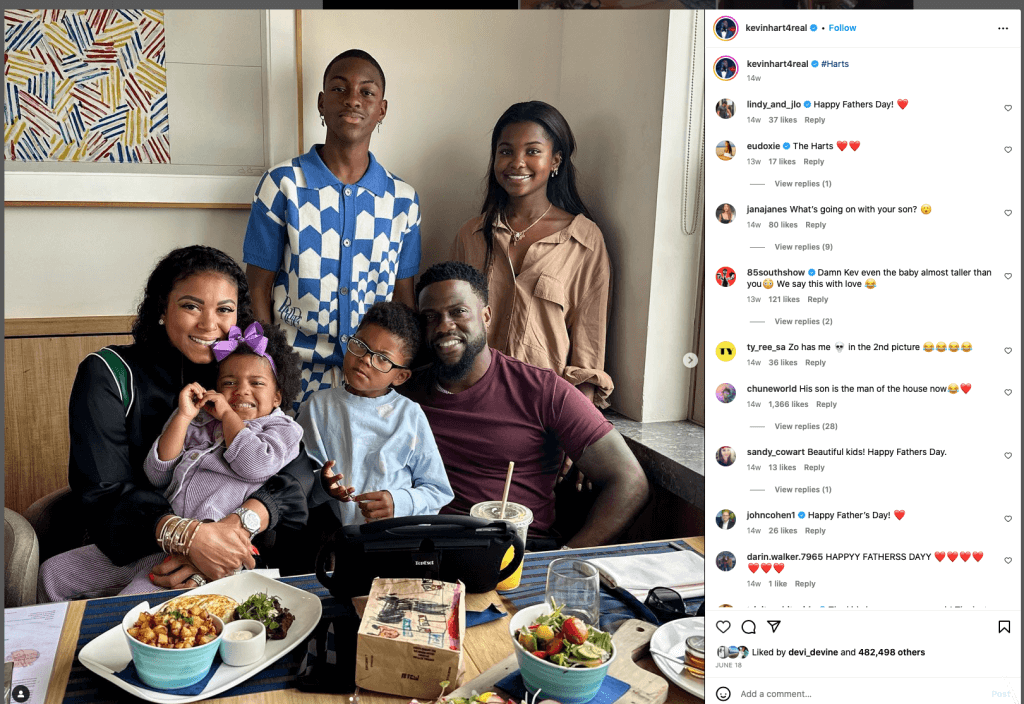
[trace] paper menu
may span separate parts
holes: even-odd
[[[43,702],[53,670],[57,650],[68,607],[68,602],[55,603],[8,609],[4,611],[4,660],[14,664],[12,685],[14,689],[25,687],[28,691],[28,698],[18,700],[22,702]]]

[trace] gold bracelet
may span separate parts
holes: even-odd
[[[170,543],[170,550],[171,554],[182,554],[181,551],[184,546],[182,539],[188,527],[191,523],[189,519],[182,519],[180,523],[176,525],[174,532],[171,536]]]
[[[199,528],[202,524],[201,522],[197,521],[194,529],[193,529],[187,545],[185,548],[184,554],[186,557],[190,557],[190,552],[191,546],[195,538]]]
[[[172,515],[164,524],[159,540],[161,550],[165,553],[170,554],[168,539],[172,531],[182,519],[176,515]]]

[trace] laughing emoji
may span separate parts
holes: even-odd
[[[939,342],[937,343],[936,344],[936,350],[939,352],[945,352],[947,347],[945,342]]]
[[[959,388],[957,384],[953,383],[949,384],[948,389],[950,394],[955,394],[959,392]]]
[[[870,278],[866,280],[865,285],[867,289],[874,289],[876,285],[876,281],[872,278]]]
[[[970,352],[972,350],[972,346],[970,342],[964,342],[961,346],[962,351],[966,352]]]
[[[924,343],[923,348],[925,352],[932,352],[934,348],[934,344],[929,341]]]
[[[951,352],[955,352],[959,351],[960,347],[959,343],[955,342],[950,342],[948,346],[949,351]]]

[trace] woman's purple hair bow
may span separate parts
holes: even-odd
[[[215,342],[212,346],[213,352],[217,362],[221,361],[234,352],[240,344],[245,344],[258,355],[264,357],[269,363],[276,378],[276,367],[272,358],[267,352],[268,340],[261,325],[258,321],[254,321],[246,329],[244,335],[238,326],[231,326],[227,340]]]

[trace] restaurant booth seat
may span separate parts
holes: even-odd
[[[4,537],[5,563],[4,581],[5,597],[5,608],[31,605],[36,603],[36,592],[39,561],[39,544],[34,530],[29,522],[17,512],[5,507]]]
[[[85,542],[86,533],[79,503],[72,494],[70,487],[64,487],[37,500],[25,510],[24,517],[34,530],[39,542],[38,559],[42,562],[55,555],[82,546]]]

